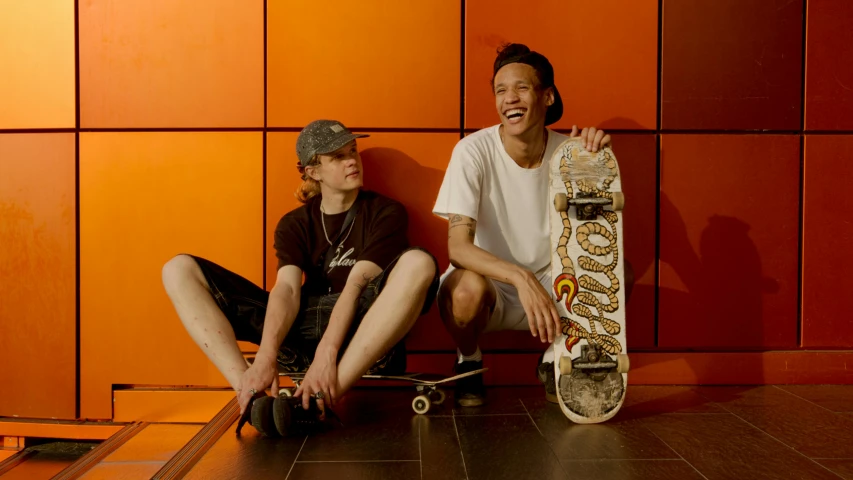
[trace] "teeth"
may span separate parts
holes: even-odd
[[[518,115],[520,116],[524,114],[524,110],[520,109],[513,109],[508,111],[504,114],[508,117],[510,117],[514,115]]]

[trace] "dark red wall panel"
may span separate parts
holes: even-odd
[[[820,347],[850,347],[853,343],[853,323],[851,317],[853,310],[853,295],[849,292],[852,284],[850,273],[853,269],[853,226],[850,216],[853,211],[853,197],[849,196],[850,180],[853,176],[853,136],[829,136],[813,135],[806,138],[803,246],[803,346],[811,348]]]
[[[806,128],[810,130],[853,130],[853,0],[809,0],[808,5],[806,91]]]
[[[663,11],[661,117],[663,129],[745,129],[798,130],[801,124],[802,58],[802,30],[803,0],[665,0]]]
[[[794,135],[672,135],[662,136],[661,169],[659,320],[659,346],[664,347],[723,349],[755,349],[797,346],[799,175],[799,137]]]

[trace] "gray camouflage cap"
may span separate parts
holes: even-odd
[[[300,132],[296,144],[296,150],[297,156],[301,164],[305,166],[309,163],[314,155],[331,153],[357,138],[370,137],[366,134],[355,134],[345,127],[341,122],[333,120],[317,120],[310,123]]]

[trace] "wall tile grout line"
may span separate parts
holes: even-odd
[[[268,121],[268,84],[267,80],[268,70],[268,1],[264,0],[263,5],[263,113],[262,154],[262,265],[262,276],[261,285],[264,290],[267,290],[267,258],[266,254],[267,248],[267,173],[268,168],[267,163],[267,139],[268,135],[267,131]]]
[[[82,397],[81,392],[81,291],[80,278],[81,265],[80,246],[80,138],[81,116],[80,87],[79,23],[79,0],[74,0],[74,44],[75,66],[75,126],[74,130],[75,144],[75,184],[74,188],[75,194],[75,418],[80,418]]]

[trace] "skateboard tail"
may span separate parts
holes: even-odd
[[[559,353],[555,356],[554,369],[555,378],[557,382],[556,389],[557,402],[561,410],[568,419],[574,423],[579,424],[596,424],[605,422],[611,419],[620,411],[625,399],[625,394],[622,393],[621,398],[614,404],[605,400],[598,395],[593,394],[589,392],[585,393],[580,393],[577,398],[567,398],[563,396],[563,388],[561,388],[561,379],[562,375],[560,366],[562,357],[571,362],[571,356],[567,355],[563,356]],[[583,405],[585,410],[584,415],[579,414],[568,407],[569,404],[578,405]],[[623,374],[618,374],[623,377],[623,381],[627,381],[627,375]]]

